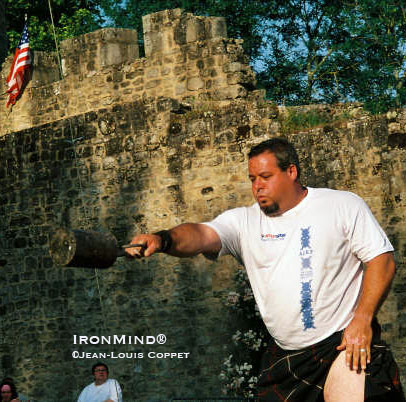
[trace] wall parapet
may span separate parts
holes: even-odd
[[[12,110],[5,110],[6,95],[0,96],[0,135],[59,120],[66,117],[73,116],[115,104],[153,97],[163,96],[183,101],[228,101],[238,98],[244,98],[255,89],[256,82],[254,73],[249,65],[249,59],[244,53],[240,39],[227,39],[227,30],[224,18],[195,16],[180,9],[160,11],[143,17],[143,26],[146,57],[140,59],[136,30],[107,28],[61,42],[62,73],[64,78],[58,81],[55,63],[44,62],[46,58],[53,59],[53,55],[46,56],[41,51],[34,66],[33,77],[22,96]],[[12,61],[8,60],[3,66],[2,75],[1,93],[5,93],[4,78]],[[49,65],[53,65],[48,74],[43,73]]]

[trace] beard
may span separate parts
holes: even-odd
[[[278,203],[273,203],[273,204],[266,206],[262,206],[259,204],[262,211],[268,216],[272,216],[276,215],[280,208]]]

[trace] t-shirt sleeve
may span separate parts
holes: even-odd
[[[84,388],[80,394],[78,398],[77,402],[85,402],[85,400],[86,388]]]
[[[347,222],[350,242],[352,251],[361,261],[365,263],[371,260],[377,256],[384,253],[393,251],[394,249],[388,238],[365,202],[360,198],[358,196],[356,201],[352,206],[353,208],[351,212],[351,221]]]
[[[122,402],[122,393],[121,388],[119,384],[116,380],[112,380],[110,383],[110,399],[111,399],[116,402]]]
[[[238,208],[230,210],[224,212],[211,221],[204,223],[216,231],[221,241],[222,247],[218,255],[219,256],[231,254],[241,263],[240,250],[240,224],[244,208]]]

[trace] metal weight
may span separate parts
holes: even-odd
[[[126,255],[124,249],[118,246],[117,239],[110,233],[105,233],[93,231],[75,230],[70,230],[59,227],[51,237],[49,247],[49,252],[52,259],[55,264],[60,266],[73,267],[100,268],[104,269],[112,266],[118,257]],[[123,247],[141,247],[145,250],[145,245],[139,244],[132,244]]]

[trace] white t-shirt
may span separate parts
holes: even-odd
[[[106,382],[100,385],[96,386],[94,382],[85,387],[78,398],[78,402],[102,402],[106,400],[110,399],[116,402],[122,402],[122,392],[119,384],[116,380],[108,378]]]
[[[366,262],[383,253],[394,250],[392,245],[363,200],[353,193],[326,189],[308,188],[308,195],[297,205],[278,217],[268,217],[262,212],[257,203],[250,207],[237,208],[225,212],[207,224],[217,232],[221,240],[222,248],[219,255],[231,254],[245,266],[260,313],[268,330],[279,346],[289,350],[296,350],[315,344],[347,326],[352,318],[360,292],[363,274],[362,262]]]

